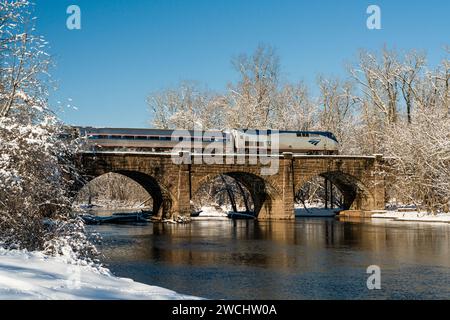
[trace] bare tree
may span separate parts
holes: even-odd
[[[375,107],[380,112],[384,115],[384,122],[388,124],[395,123],[398,117],[399,77],[401,67],[396,52],[383,48],[380,59],[377,54],[364,51],[360,51],[360,59],[358,65],[350,69],[350,74],[359,86],[360,89],[363,94],[361,98]]]
[[[340,152],[348,154],[360,153],[362,151],[357,148],[356,139],[357,141],[357,131],[358,127],[355,120],[355,115],[358,105],[358,99],[354,93],[354,86],[352,82],[348,81],[344,81],[338,79],[330,80],[320,77],[318,81],[320,92],[319,104],[321,108],[319,112],[319,123],[320,129],[333,132],[337,138],[340,144]]]
[[[243,54],[239,55],[232,60],[232,64],[239,75],[239,80],[237,84],[230,84],[227,96],[229,109],[227,116],[228,123],[228,127],[255,128],[268,128],[276,105],[275,100],[279,82],[279,59],[274,49],[270,46],[260,45],[251,56]]]
[[[26,108],[36,108],[40,111],[40,105],[45,103],[47,92],[47,85],[46,80],[49,80],[48,68],[50,64],[49,55],[43,50],[47,43],[44,38],[33,33],[33,21],[30,14],[30,6],[28,2],[20,0],[16,2],[0,1],[0,7],[2,14],[2,18],[0,18],[0,51],[1,55],[0,74],[0,117],[6,117],[14,105]]]
[[[317,127],[318,117],[318,107],[313,102],[309,95],[308,89],[304,83],[301,82],[297,84],[285,84],[281,90],[277,94],[274,100],[274,106],[271,118],[269,122],[271,128],[274,128],[288,130],[311,130]]]
[[[406,105],[407,121],[410,125],[412,121],[412,110],[414,102],[415,88],[416,82],[421,75],[423,68],[425,64],[425,57],[423,54],[419,54],[415,52],[411,52],[405,56],[405,63],[401,67],[399,76],[400,80],[400,85],[402,93],[403,98]]]
[[[214,94],[209,91],[199,89],[197,84],[190,82],[183,82],[178,88],[166,90],[149,96],[147,100],[148,105],[153,117],[152,122],[155,127],[166,129],[193,129],[199,126],[205,129],[212,129],[223,128],[225,113],[225,102],[222,96]]]
[[[394,189],[393,194],[397,201],[404,203],[415,203],[419,208],[433,212],[448,211],[450,203],[450,123],[449,118],[422,108],[414,110],[411,125],[393,126],[388,129],[386,148],[387,155],[393,158],[390,164],[391,181],[393,181],[390,187]]]

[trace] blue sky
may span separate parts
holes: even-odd
[[[286,0],[93,0],[37,0],[35,12],[38,19],[37,28],[51,43],[50,51],[56,63],[52,73],[60,89],[51,93],[50,102],[57,107],[57,102],[76,106],[78,110],[67,109],[61,116],[67,123],[81,125],[127,127],[147,127],[150,117],[145,100],[150,93],[177,85],[184,80],[195,80],[212,90],[223,91],[236,76],[229,59],[240,53],[251,53],[260,42],[275,46],[280,57],[283,78],[290,81],[305,80],[312,88],[318,74],[337,76],[345,75],[345,64],[355,60],[358,49],[379,49],[385,45],[402,50],[417,49],[426,51],[431,65],[438,63],[444,55],[442,47],[450,42],[450,1],[444,0],[410,1],[320,0],[311,1]],[[79,5],[82,13],[82,30],[71,30],[66,29],[66,8],[72,4]],[[382,30],[367,30],[366,25],[366,9],[371,4],[379,5],[382,13]]]

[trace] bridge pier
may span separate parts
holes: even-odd
[[[375,154],[375,161],[373,170],[371,170],[372,180],[373,187],[372,185],[374,200],[374,205],[373,203],[374,210],[384,210],[386,202],[386,185],[384,169],[383,155],[379,154]]]
[[[274,198],[268,201],[267,205],[263,206],[258,216],[258,219],[263,220],[289,220],[295,218],[294,201],[294,186],[293,157],[292,153],[285,153],[281,159],[280,157],[279,168],[281,175],[281,194]]]
[[[191,200],[190,170],[190,165],[184,164],[180,164],[178,170],[176,181],[177,185],[176,190],[176,204],[172,208],[171,216],[178,215],[186,218],[190,218],[191,210],[190,200]]]

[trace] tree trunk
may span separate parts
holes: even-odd
[[[220,175],[221,178],[223,183],[225,184],[225,186],[230,202],[232,206],[233,211],[236,212],[237,212],[236,202],[235,201],[234,196],[231,189],[225,179],[223,175]]]
[[[241,184],[237,179],[236,182],[243,198],[245,207],[246,209],[246,213],[249,213],[250,211],[250,210],[248,202],[248,198]]]

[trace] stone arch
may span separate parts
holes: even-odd
[[[367,208],[371,208],[374,202],[374,198],[368,187],[358,178],[342,171],[326,171],[304,177],[300,182],[295,185],[294,190],[296,192],[302,188],[306,183],[316,176],[319,176],[328,179],[333,185],[337,187],[344,197],[343,210],[363,210]]]
[[[153,211],[156,215],[164,217],[171,213],[174,202],[173,200],[174,198],[170,191],[163,184],[153,177],[145,173],[139,171],[117,170],[110,170],[112,171],[107,171],[94,175],[84,177],[84,183],[78,186],[78,191],[84,186],[94,179],[104,175],[108,173],[114,173],[122,175],[131,179],[137,183],[152,197],[153,203]]]
[[[258,218],[263,211],[265,215],[272,213],[275,208],[274,207],[275,202],[279,202],[281,198],[280,193],[275,186],[265,179],[255,174],[241,171],[231,171],[227,172],[210,174],[203,177],[193,186],[192,193],[193,195],[197,193],[201,187],[203,185],[212,181],[222,174],[230,177],[240,182],[249,192],[254,206],[255,216]]]

